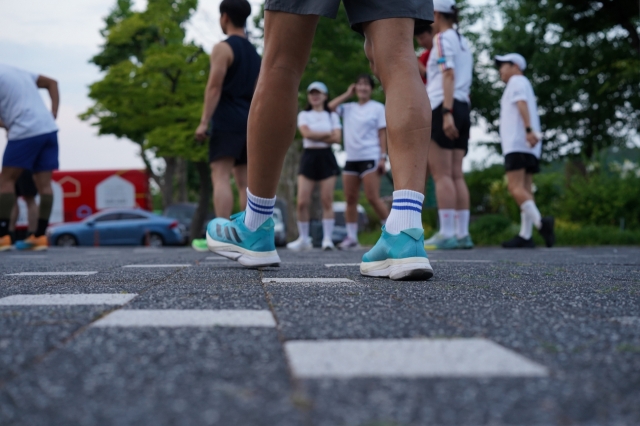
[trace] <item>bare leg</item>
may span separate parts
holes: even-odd
[[[456,189],[452,176],[453,162],[453,150],[442,149],[437,143],[433,142],[430,149],[429,168],[435,181],[437,202],[439,210],[448,209],[455,209],[457,200]]]
[[[35,201],[35,197],[25,197],[25,201],[27,206],[28,230],[29,233],[35,233],[37,228],[39,211],[39,206]]]
[[[2,172],[0,175],[0,194],[8,193],[15,194],[15,184],[18,179],[23,172],[23,168],[9,167],[3,167]]]
[[[210,163],[211,171],[211,176],[213,187],[213,201],[215,213],[217,217],[229,219],[233,208],[233,194],[231,186],[230,178],[234,165],[235,160],[230,157],[225,157]]]
[[[525,202],[529,200],[533,200],[533,197],[530,191],[530,187],[531,183],[529,181],[529,189],[528,191],[525,185],[526,179],[526,173],[525,169],[515,170],[506,172],[507,179],[509,192],[513,197],[518,205],[521,206]]]
[[[357,208],[360,186],[360,179],[358,175],[343,173],[342,180],[343,178],[343,184],[346,202],[345,219],[345,223],[358,223],[358,217]]]
[[[320,189],[321,201],[323,213],[323,219],[334,219],[333,203],[335,187],[336,179],[337,177],[333,176],[324,180],[320,181]]]
[[[456,200],[456,210],[469,210],[470,206],[470,200],[468,188],[465,181],[462,167],[463,159],[465,154],[464,150],[454,149],[453,151],[452,172],[452,176],[455,188]]]
[[[414,20],[406,18],[393,18],[365,23],[363,27],[366,38],[365,50],[373,71],[379,78],[386,94],[386,111],[388,142],[391,165],[394,178],[395,190],[406,189],[424,193],[427,162],[427,153],[431,130],[431,107],[419,73],[413,43]]]
[[[316,182],[307,178],[300,174],[298,177],[297,206],[297,222],[309,222],[310,218],[309,207],[311,199],[312,192],[315,186]]]
[[[246,209],[247,199],[247,165],[238,165],[233,168],[233,173],[236,185],[238,189],[239,195],[239,206],[242,211]]]
[[[387,207],[380,197],[380,175],[375,171],[365,175],[363,178],[365,195],[381,221],[386,220],[389,214],[388,208]]]
[[[298,15],[281,12],[265,11],[265,44],[260,74],[250,110],[248,126],[248,187],[255,196],[272,199],[276,193],[278,183],[286,153],[295,135],[299,84],[308,59],[319,15]]]
[[[531,199],[534,200],[534,195],[532,189],[532,183],[533,175],[528,173],[525,173],[524,186],[525,190],[531,195]]]

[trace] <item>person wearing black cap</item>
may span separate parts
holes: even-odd
[[[458,23],[458,11],[454,0],[434,0],[434,32],[433,47],[427,65],[427,92],[433,106],[432,129],[429,164],[429,169],[435,181],[440,230],[425,243],[427,248],[445,249],[472,248],[473,244],[468,230],[470,197],[462,169],[463,158],[467,154],[470,131],[470,90],[472,79],[473,59],[468,40],[453,27]]]
[[[542,147],[537,103],[531,83],[523,74],[527,64],[523,56],[517,53],[495,56],[495,62],[500,74],[500,79],[507,84],[500,103],[500,133],[502,149],[505,160],[505,167],[509,191],[521,209],[521,229],[518,235],[501,245],[505,248],[531,248],[535,246],[532,237],[532,226],[537,227],[548,248],[555,244],[554,223],[553,217],[542,217],[535,203],[532,188],[532,176],[540,171],[539,162]]]

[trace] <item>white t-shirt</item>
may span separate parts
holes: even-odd
[[[470,103],[469,97],[472,79],[473,65],[473,58],[468,41],[463,35],[459,37],[455,30],[449,29],[441,33],[436,34],[433,39],[433,46],[427,64],[427,91],[433,110],[441,105],[444,99],[444,95],[442,75],[443,71],[450,69],[454,69],[454,99],[465,102]]]
[[[512,152],[520,152],[533,154],[540,159],[542,145],[541,141],[532,148],[526,141],[526,131],[522,117],[519,112],[517,106],[518,101],[526,101],[528,107],[531,127],[533,131],[538,132],[541,130],[536,98],[532,86],[527,78],[521,75],[514,75],[509,80],[501,99],[500,122],[499,132],[500,134],[503,153],[505,155]]]
[[[298,115],[298,127],[305,125],[312,131],[317,132],[330,132],[336,129],[342,128],[339,117],[335,112],[319,111],[309,110],[311,111],[301,111]],[[305,138],[303,140],[303,147],[306,149],[330,148],[331,144],[325,142],[312,140]]]
[[[380,157],[380,142],[378,130],[386,128],[385,109],[383,104],[374,100],[370,100],[362,105],[356,102],[344,103],[337,108],[337,112],[343,120],[344,125],[343,138],[348,161],[357,161],[378,160]]]
[[[58,130],[52,114],[46,107],[39,93],[36,83],[39,76],[4,64],[0,64],[0,118],[8,129],[8,140],[18,140],[53,132]]]

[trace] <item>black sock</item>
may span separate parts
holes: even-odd
[[[9,220],[8,218],[6,219],[0,219],[0,237],[4,237],[4,236],[9,234]]]
[[[39,237],[45,235],[47,227],[48,227],[49,220],[47,219],[38,219],[38,222],[37,229],[34,235],[35,237]]]

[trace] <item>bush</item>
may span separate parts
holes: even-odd
[[[476,220],[471,223],[469,231],[476,245],[500,245],[502,242],[511,238],[518,232],[518,227],[513,222],[503,215],[493,214],[481,216]]]

